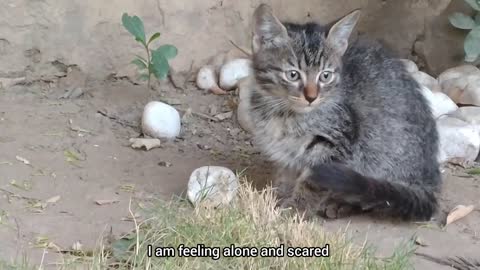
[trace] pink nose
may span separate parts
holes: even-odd
[[[315,85],[307,85],[304,89],[304,95],[306,100],[310,103],[311,103],[317,99],[318,95],[318,87]]]

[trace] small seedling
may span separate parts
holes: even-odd
[[[143,46],[146,52],[146,58],[138,55],[131,63],[136,65],[140,71],[146,71],[140,75],[140,80],[148,80],[148,87],[150,90],[151,79],[152,75],[161,80],[166,78],[169,72],[170,68],[168,60],[172,59],[177,56],[178,51],[175,46],[168,44],[162,45],[153,50],[150,47],[151,43],[160,37],[160,32],[155,33],[147,39],[145,33],[143,21],[137,16],[130,16],[125,12],[122,17],[122,23],[126,30],[132,34],[137,42]]]
[[[460,12],[456,12],[449,16],[449,20],[452,25],[457,28],[470,31],[466,37],[464,42],[465,60],[467,62],[475,62],[480,56],[480,0],[465,0],[473,9],[477,11],[474,17],[469,16]]]

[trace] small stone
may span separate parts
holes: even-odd
[[[439,92],[433,92],[425,86],[421,86],[421,91],[423,95],[427,100],[431,109],[432,113],[435,118],[455,112],[459,108],[446,94]]]
[[[220,122],[221,121],[231,118],[233,116],[233,112],[231,110],[230,112],[222,113],[218,114],[213,117],[217,118]]]
[[[227,205],[233,200],[236,195],[239,184],[238,178],[236,176],[230,169],[218,166],[204,166],[193,171],[189,179],[187,194],[188,199],[196,206],[202,205],[208,207],[219,207]]]
[[[197,147],[202,150],[209,150],[212,148],[210,146],[201,144],[197,144]]]
[[[159,166],[164,167],[171,167],[172,165],[172,163],[165,161],[160,161],[158,164]]]
[[[480,70],[473,66],[469,65],[465,65],[454,68],[449,69],[442,73],[439,77],[439,81],[442,91],[449,96],[452,100],[458,104],[473,105],[480,106]]]
[[[141,149],[143,148],[148,151],[154,148],[157,148],[161,146],[161,143],[159,139],[149,138],[132,138],[128,141],[131,143],[131,147],[135,149]]]
[[[462,158],[468,161],[474,161],[477,157],[480,151],[480,135],[476,127],[468,123],[456,118],[447,116],[440,118],[437,122],[437,127],[439,135],[439,148],[438,159],[441,164],[453,158]]]
[[[419,70],[417,64],[413,61],[409,59],[400,59],[400,60],[404,65],[406,69],[409,73],[414,73],[418,71]]]
[[[166,138],[171,139],[177,137],[180,133],[181,124],[180,115],[176,109],[169,105],[161,102],[153,101],[148,103],[145,107],[142,118],[142,129],[144,134],[156,138]]]
[[[441,90],[440,86],[437,80],[428,74],[427,73],[420,71],[418,71],[411,74],[417,82],[421,85],[426,87],[432,91],[433,92],[440,92]]]

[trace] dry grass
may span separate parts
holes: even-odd
[[[349,240],[345,231],[332,234],[324,233],[318,222],[303,220],[300,215],[283,213],[274,208],[275,200],[271,190],[255,191],[250,184],[243,184],[240,189],[238,198],[232,206],[220,209],[198,207],[194,209],[187,202],[177,199],[168,203],[160,202],[148,208],[146,215],[152,218],[142,222],[135,220],[136,229],[130,234],[110,244],[101,245],[93,257],[85,258],[81,264],[63,265],[62,269],[178,269],[279,269],[410,269],[409,258],[413,250],[410,246],[401,247],[389,258],[376,258],[369,247],[356,245]],[[305,257],[301,258],[289,257],[285,253],[283,257],[238,257],[228,258],[221,256],[223,247],[229,247],[233,244],[237,247],[255,247],[259,250],[263,247],[278,247],[282,244],[286,247],[323,247],[329,243],[329,257]],[[187,247],[196,247],[199,243],[209,247],[219,247],[221,259],[215,260],[210,257],[179,257],[177,247],[183,244]],[[148,257],[148,245],[154,247],[173,247],[176,252],[176,257]]]

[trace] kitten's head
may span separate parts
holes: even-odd
[[[359,18],[360,11],[356,10],[339,20],[331,26],[322,26],[312,23],[303,25],[291,24],[283,24],[275,17],[271,8],[265,4],[261,4],[254,13],[253,48],[255,75],[258,85],[263,89],[262,93],[278,101],[286,109],[298,112],[307,112],[317,106],[335,90],[341,79],[342,58],[348,46],[348,40]]]

